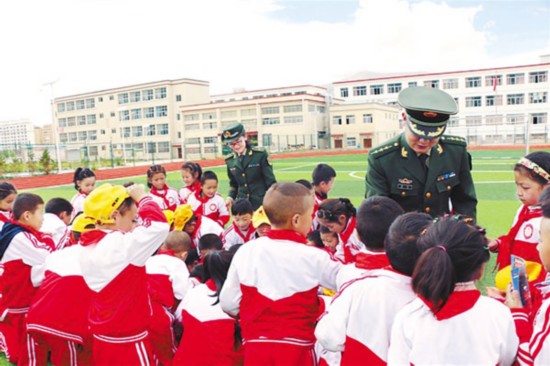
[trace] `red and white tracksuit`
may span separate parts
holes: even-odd
[[[340,292],[336,294],[327,310],[318,323],[314,334],[323,347],[332,352],[343,352],[342,356],[341,365],[382,365],[386,364],[392,326],[396,313],[416,297],[411,287],[411,278],[392,270],[372,270],[368,275],[351,281],[345,284]]]
[[[356,227],[356,217],[350,217],[347,222],[346,226],[342,232],[338,233],[339,242],[336,247],[336,251],[335,258],[341,261],[346,264],[354,262],[357,255],[365,246],[360,240],[357,234]]]
[[[12,215],[11,211],[6,211],[0,210],[0,231],[1,231],[4,224],[10,220]]]
[[[200,180],[196,180],[190,185],[181,188],[179,192],[180,200],[182,204],[187,203],[187,200],[189,196],[197,191],[201,191],[201,187]]]
[[[69,229],[65,223],[57,215],[50,213],[45,213],[43,223],[40,231],[51,235],[54,242],[56,246],[56,250],[62,249],[69,243],[70,237],[70,233]]]
[[[388,365],[454,364],[459,365],[511,365],[514,361],[518,348],[518,339],[510,310],[502,303],[494,299],[480,295],[472,281],[471,290],[459,291],[455,290],[451,295],[443,308],[434,315],[431,305],[419,298],[414,300],[399,311],[394,320],[388,355]]]
[[[174,211],[180,203],[180,198],[179,194],[176,190],[165,185],[162,190],[158,190],[154,187],[151,187],[149,194],[153,201],[157,203],[161,210],[169,210]]]
[[[196,216],[200,216],[207,217],[218,223],[222,228],[226,225],[230,218],[230,214],[226,206],[224,198],[220,195],[216,193],[213,197],[201,197],[203,191],[199,190],[188,197],[187,202],[191,207]]]
[[[314,209],[312,215],[313,218],[311,231],[318,230],[321,224],[320,223],[317,217],[317,212],[320,204],[326,199],[327,199],[327,195],[326,194],[324,195],[319,193],[315,191],[314,197],[315,199],[314,205]]]
[[[367,275],[372,271],[390,267],[389,260],[385,252],[374,252],[364,249],[357,254],[355,263],[345,264],[339,272],[337,278],[337,290],[340,290],[345,283],[355,279],[363,277]]]
[[[151,337],[153,352],[162,365],[170,364],[175,353],[176,349],[175,340],[172,327],[174,320],[173,312],[176,300],[180,301],[184,298],[189,286],[189,273],[187,267],[182,259],[175,257],[173,251],[167,250],[159,250],[158,254],[149,258],[146,263],[146,270],[148,282],[148,288],[153,312],[150,327]]]
[[[244,344],[244,362],[248,365],[281,364],[312,365],[316,362],[313,350],[315,339],[313,332],[316,318],[320,315],[320,301],[317,295],[318,286],[334,289],[337,272],[342,264],[332,260],[327,253],[314,247],[307,246],[305,237],[293,231],[268,229],[265,236],[249,242],[241,247],[234,257],[220,295],[220,301],[222,309],[232,315],[240,314],[241,325]]]
[[[84,193],[80,190],[78,190],[78,191],[73,197],[70,202],[73,208],[73,210],[71,216],[71,222],[77,215],[78,214],[83,212],[84,210],[84,202],[87,196],[88,195]]]
[[[239,349],[235,347],[235,332],[237,321],[223,311],[219,303],[213,305],[217,300],[215,283],[210,279],[205,284],[201,284],[189,290],[182,303],[182,321],[184,329],[182,338],[174,360],[174,365],[207,366],[213,365],[220,366],[231,366],[241,364],[242,354]]]
[[[51,352],[51,362],[55,365],[86,365],[91,363],[91,357],[92,341],[88,326],[88,312],[90,303],[91,293],[82,276],[80,265],[80,257],[83,247],[77,244],[55,252],[49,255],[46,259],[41,284],[32,302],[27,315],[27,328],[30,338],[29,360],[35,365],[48,365],[48,352]]]
[[[169,229],[166,219],[159,206],[147,195],[138,204],[138,214],[142,223],[129,232],[102,230],[93,230],[82,234],[80,243],[84,246],[80,259],[84,278],[92,293],[90,310],[88,318],[93,339],[93,356],[95,364],[130,365],[147,365],[152,363],[152,356],[148,331],[151,317],[151,306],[147,288],[147,281],[145,269],[145,262],[158,248],[168,235]]]
[[[251,222],[250,224],[246,232],[247,233],[243,233],[234,222],[222,233],[222,240],[225,250],[229,250],[232,246],[236,245],[243,244],[253,239],[254,234],[255,230]]]
[[[223,232],[223,228],[217,223],[211,219],[207,217],[203,216],[197,216],[197,221],[196,226],[194,231],[191,235],[192,243],[192,248],[198,248],[200,238],[204,235],[209,234],[215,234],[221,236]]]

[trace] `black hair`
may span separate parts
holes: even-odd
[[[248,199],[237,199],[231,206],[231,213],[233,216],[238,215],[242,215],[249,214],[253,215],[254,211],[253,207],[251,203]]]
[[[324,245],[321,238],[321,233],[319,230],[315,230],[307,234],[307,239],[312,241],[315,245],[315,247],[324,248]]]
[[[12,194],[17,194],[17,191],[15,187],[11,183],[7,182],[1,182],[0,185],[0,200],[2,200]]]
[[[541,206],[542,214],[544,218],[550,218],[550,197],[549,197],[544,200],[539,202],[540,206]],[[548,191],[550,194],[550,190],[548,187],[543,191]]]
[[[200,259],[198,251],[197,252],[196,248],[191,248],[188,252],[188,254],[185,260],[186,265],[189,267],[196,265],[196,264]]]
[[[454,215],[441,218],[434,223],[418,241],[418,247],[422,253],[416,264],[412,278],[412,287],[416,293],[432,303],[434,312],[441,310],[454,290],[456,283],[472,281],[483,264],[489,260],[488,241],[485,235],[485,231],[473,223],[473,219]]]
[[[195,173],[197,174],[197,178],[196,179],[200,181],[200,180],[202,176],[202,170],[201,166],[197,163],[188,161],[189,162],[184,162],[181,167],[181,170],[189,170],[189,171],[194,177]]]
[[[200,251],[205,250],[221,250],[223,246],[223,245],[222,241],[218,235],[211,233],[202,236],[199,240],[198,246]]]
[[[550,174],[550,153],[543,151],[538,151],[529,154],[525,156],[525,158],[536,164]],[[535,171],[526,167],[519,163],[514,166],[514,171],[518,172],[523,175],[527,175],[530,179],[536,182],[542,186],[545,186],[549,181],[540,175]]]
[[[45,207],[45,212],[57,215],[61,214],[63,212],[67,212],[65,213],[71,214],[73,210],[73,208],[70,202],[64,198],[56,197],[57,198],[53,198],[48,201]]]
[[[211,305],[215,305],[219,303],[219,294],[226,279],[227,275],[233,256],[233,254],[227,251],[220,251],[209,252],[205,257],[204,262],[205,281],[209,279],[212,279],[216,286],[216,292],[213,296],[217,300]]]
[[[312,185],[317,186],[323,182],[328,183],[332,178],[336,177],[336,171],[329,164],[319,163],[314,169],[312,173]]]
[[[312,190],[313,188],[313,187],[312,183],[305,179],[299,179],[294,182],[302,185],[306,187],[307,189]]]
[[[376,250],[384,248],[384,241],[390,226],[395,219],[404,212],[403,208],[395,201],[389,197],[381,196],[373,196],[364,200],[361,204],[357,212],[357,216],[356,227],[359,238],[365,245],[367,249],[372,249]]]
[[[16,198],[14,202],[12,212],[13,210],[13,216],[15,220],[20,220],[23,213],[28,211],[34,213],[38,206],[44,204],[43,199],[38,195],[31,193],[20,193]]]
[[[200,180],[201,185],[203,185],[204,184],[206,180],[214,180],[217,182],[218,182],[218,178],[216,174],[212,171],[208,170],[203,172],[201,177]]]
[[[227,251],[234,255],[244,244],[234,244],[236,245],[232,245]]]
[[[549,201],[550,199],[550,185],[544,188],[540,196],[539,197],[538,204],[541,205],[547,201]]]
[[[329,222],[338,222],[339,215],[344,215],[348,219],[352,217],[356,216],[356,210],[350,200],[346,198],[341,198],[337,199],[326,199],[320,204],[316,215],[318,218],[327,220]]]
[[[96,177],[95,173],[91,170],[92,169],[79,167],[75,170],[74,174],[73,179],[74,186],[76,190],[79,190],[79,187],[77,183],[78,182],[90,177]]]
[[[150,188],[154,187],[153,186],[153,184],[149,181],[155,174],[160,173],[164,174],[166,177],[167,173],[166,170],[163,166],[159,165],[152,165],[147,171],[147,186]]]
[[[206,280],[205,276],[204,265],[201,263],[199,263],[195,265],[194,266],[190,272],[189,276],[192,277],[198,278],[201,283],[204,283]],[[193,250],[188,253],[194,252],[192,251],[197,252]]]
[[[426,213],[410,212],[401,215],[395,219],[389,228],[386,236],[385,245],[385,252],[393,269],[408,276],[412,275],[416,263],[421,253],[417,246],[417,241],[422,234],[433,222],[432,217]]]

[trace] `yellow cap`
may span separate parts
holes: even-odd
[[[253,214],[252,221],[254,228],[258,228],[261,224],[266,224],[270,225],[270,223],[269,219],[266,214],[264,209],[261,205]]]
[[[73,221],[71,227],[71,231],[82,233],[91,230],[96,227],[95,226],[95,221],[93,218],[85,216],[84,214],[79,214]],[[87,228],[88,226],[92,226],[91,228]]]
[[[173,225],[174,221],[174,212],[171,210],[164,210],[162,211],[165,216],[168,223],[170,227]]]
[[[182,231],[186,224],[190,221],[193,216],[193,212],[191,206],[188,204],[184,204],[177,207],[174,213],[174,230],[178,231]]]
[[[499,290],[504,291],[507,289],[508,284],[512,281],[511,272],[511,266],[509,265],[498,271],[495,277],[495,285]],[[529,261],[525,261],[528,280],[530,282],[536,280],[541,273],[542,267],[540,263]]]
[[[92,191],[84,201],[84,216],[95,219],[96,223],[101,224],[111,224],[115,221],[110,217],[111,213],[120,207],[120,206],[126,198],[130,197],[126,188],[120,185],[113,185],[106,183]]]

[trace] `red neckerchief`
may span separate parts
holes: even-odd
[[[454,291],[449,297],[447,301],[443,307],[438,312],[434,312],[434,305],[429,301],[421,296],[418,297],[430,308],[437,320],[441,321],[442,320],[448,319],[465,312],[469,310],[473,307],[480,297],[481,293],[477,290],[467,290],[465,291]]]
[[[0,213],[0,221],[5,223],[11,221],[10,216],[12,215],[7,216],[3,213],[8,211],[3,211],[1,212]]]
[[[190,190],[190,191],[194,193],[201,190],[201,185],[200,180],[196,179],[191,185],[186,186],[186,188]]]
[[[88,246],[94,244],[96,244],[104,238],[104,237],[109,233],[102,230],[101,230],[96,229],[85,232],[83,232],[80,237],[79,243],[83,246]]]
[[[52,250],[52,251],[56,249],[56,246],[53,240],[52,234],[44,233],[22,223],[18,221],[12,220],[8,220],[13,224],[19,226],[23,228],[34,236],[41,242],[49,246]]]
[[[150,193],[158,197],[162,198],[163,201],[167,209],[174,211],[176,209],[176,205],[174,204],[170,204],[166,197],[169,190],[169,187],[165,184],[162,190],[165,193],[159,193],[159,189],[158,191],[154,186],[152,187],[151,188]]]
[[[289,230],[284,230],[268,228],[264,231],[264,235],[270,238],[276,240],[287,240],[297,242],[302,244],[306,244],[307,240],[304,236],[299,233],[295,231]]]
[[[210,289],[212,291],[217,291],[217,288],[215,282],[211,278],[207,280],[206,280],[205,284],[209,290]]]
[[[320,193],[316,191],[315,190],[315,195],[318,200],[321,201],[322,201],[328,198],[328,195],[326,194]]]
[[[171,249],[160,249],[157,251],[157,255],[167,255],[172,257],[176,257],[174,251]]]
[[[347,244],[356,227],[356,219],[353,215],[348,221],[347,225],[342,232],[338,234],[343,245],[344,253],[344,257],[345,263],[350,263],[354,261],[354,257],[349,248]]]
[[[384,268],[390,266],[390,263],[386,253],[378,253],[376,254],[359,252],[354,260],[356,260],[355,267],[363,269],[379,269]]]
[[[81,189],[78,189],[78,193],[86,197],[88,195],[81,190]]]
[[[245,243],[251,240],[251,238],[255,231],[253,226],[251,222],[249,225],[248,230],[246,236],[244,235],[243,234],[241,230],[238,227],[235,222],[232,223],[234,230],[237,234],[237,235],[243,239]]]

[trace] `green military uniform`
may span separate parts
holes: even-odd
[[[366,197],[377,195],[388,196],[398,202],[406,212],[415,211],[425,212],[434,217],[451,212],[462,214],[475,218],[476,214],[477,199],[471,173],[471,158],[466,149],[466,141],[461,137],[443,136],[450,115],[458,113],[458,107],[452,96],[438,89],[422,87],[411,87],[401,91],[398,97],[398,102],[405,110],[406,129],[404,133],[371,150],[368,157],[368,167],[366,177]]]
[[[407,145],[404,133],[369,151],[366,181],[366,196],[382,195],[390,197],[400,204],[406,212],[415,211],[425,212],[434,217],[450,212],[449,199],[452,204],[453,212],[476,218],[476,210],[477,200],[471,173],[471,159],[466,150],[466,143],[463,138],[452,136],[442,136],[437,144],[430,150],[428,174],[425,174],[418,155]]]

